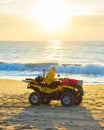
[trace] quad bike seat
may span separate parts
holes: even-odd
[[[60,81],[53,81],[52,83],[48,85],[46,82],[46,87],[52,88],[53,89],[57,87],[61,84]]]

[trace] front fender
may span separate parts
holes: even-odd
[[[35,90],[42,91],[43,89],[41,86],[29,83],[27,86],[27,89],[31,89]]]

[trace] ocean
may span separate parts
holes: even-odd
[[[85,85],[86,84],[104,84],[104,42],[96,41],[98,42],[90,41],[82,42],[54,41],[50,41],[46,42],[46,41],[41,42],[37,41],[33,42],[22,41],[16,42],[5,41],[1,41],[0,44],[0,78],[13,79],[18,80],[22,80],[26,78],[34,78],[39,75],[43,75],[43,69],[45,69],[46,74],[50,69],[51,67],[55,66],[56,68],[56,77],[59,73],[61,77],[68,77],[74,79],[83,80]]]

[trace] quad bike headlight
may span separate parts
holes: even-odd
[[[30,88],[30,84],[29,85],[28,83],[27,88]]]
[[[77,87],[76,89],[75,87],[75,91],[78,91]]]

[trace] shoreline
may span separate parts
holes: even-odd
[[[28,101],[29,94],[33,91],[27,89],[27,83],[21,81],[6,79],[0,79],[0,116],[1,114],[0,123],[0,129],[4,130],[9,129],[13,130],[20,129],[25,129],[32,130],[30,129],[41,130],[78,130],[76,129],[85,130],[93,130],[91,129],[98,130],[103,130],[104,128],[104,85],[83,85],[84,93],[83,101],[80,106],[64,107],[61,106],[60,102],[56,101],[52,101],[49,105],[31,106]]]
[[[13,81],[17,81],[22,82],[22,80],[26,79],[28,77],[22,78],[12,78],[2,77],[4,78],[0,78],[0,80],[7,80],[11,81],[9,80]],[[101,82],[97,83],[99,82],[92,83],[94,82],[90,83],[92,82],[88,83],[83,83],[83,86],[90,85],[104,85],[104,82]],[[30,77],[29,75],[28,78],[33,78],[34,80],[34,77],[32,76]],[[72,77],[72,79],[73,79],[73,78]]]

